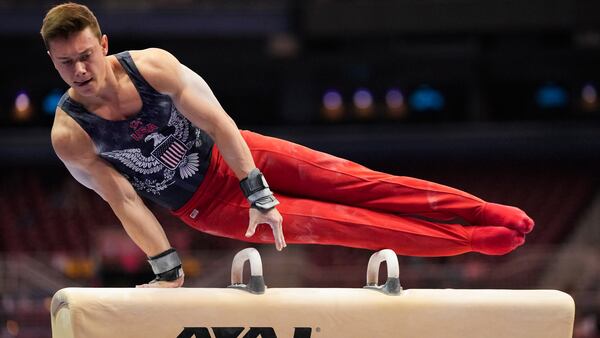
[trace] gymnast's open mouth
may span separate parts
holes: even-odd
[[[90,83],[93,79],[94,78],[90,78],[90,79],[83,81],[77,81],[73,82],[79,87],[81,87],[85,86]]]

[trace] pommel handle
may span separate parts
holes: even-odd
[[[402,290],[399,279],[399,264],[395,252],[389,249],[384,249],[373,254],[370,258],[368,263],[365,288],[377,290],[389,295],[399,295]],[[378,286],[378,278],[380,265],[384,260],[387,265],[387,269],[388,277],[386,282],[384,285]]]
[[[259,252],[254,248],[247,248],[242,250],[235,255],[232,263],[231,276],[231,283],[230,288],[239,288],[254,294],[264,294],[266,287],[264,282],[261,258]],[[250,261],[250,279],[248,284],[243,284],[243,272],[245,261]]]

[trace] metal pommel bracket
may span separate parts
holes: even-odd
[[[389,249],[384,249],[373,254],[370,258],[368,263],[366,279],[367,279],[365,288],[377,290],[389,295],[400,295],[402,288],[399,279],[399,264],[395,252]],[[388,278],[385,284],[380,286],[377,284],[379,275],[380,264],[385,261],[387,265]]]
[[[254,248],[246,248],[236,254],[233,259],[231,273],[231,283],[230,288],[238,288],[254,294],[264,294],[266,287],[264,282],[261,258],[259,252]],[[246,261],[250,261],[250,279],[247,285],[243,283],[243,269]]]

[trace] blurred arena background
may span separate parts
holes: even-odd
[[[213,0],[100,0],[85,2],[97,15],[104,33],[108,34],[110,53],[152,47],[165,48],[206,79],[229,114],[244,128],[280,137],[400,175],[414,176],[458,187],[492,201],[520,206],[538,223],[525,246],[502,258],[472,254],[446,258],[399,258],[403,288],[475,288],[560,289],[572,295],[577,304],[575,338],[600,338],[600,101],[600,3],[596,0]],[[55,104],[66,88],[50,62],[38,33],[45,11],[58,1],[0,0],[0,8],[0,288],[0,337],[50,338],[49,300],[55,291],[65,286],[128,287],[153,279],[144,256],[127,237],[104,201],[72,179],[51,150],[49,135]],[[271,287],[363,287],[369,254],[366,250],[318,246],[290,246],[280,254],[270,246],[257,246],[263,257],[266,283]],[[240,249],[251,245],[204,235],[189,228],[152,206],[184,260],[187,287],[226,287],[232,256]]]

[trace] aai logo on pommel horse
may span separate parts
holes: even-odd
[[[239,335],[244,331],[245,327],[213,327],[211,328],[215,338],[311,338],[312,329],[308,327],[295,327],[293,337],[278,337],[272,327],[251,327],[245,335],[241,336]],[[176,338],[211,338],[209,328],[205,327],[185,327],[183,331]]]

